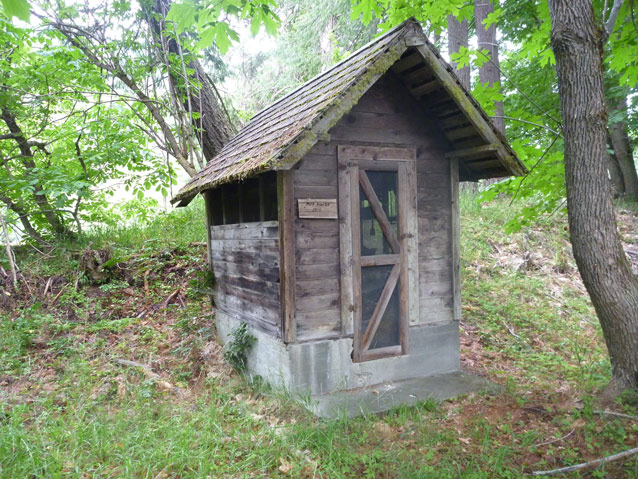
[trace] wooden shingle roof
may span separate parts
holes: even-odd
[[[224,183],[240,180],[264,171],[289,169],[347,113],[376,81],[393,66],[396,73],[401,62],[410,66],[403,69],[406,85],[416,97],[424,100],[432,90],[443,89],[450,103],[455,106],[451,113],[462,113],[461,124],[469,132],[459,146],[472,145],[472,134],[479,148],[459,148],[456,156],[462,159],[466,156],[490,166],[491,174],[481,174],[485,168],[465,169],[469,180],[481,177],[519,175],[525,173],[525,168],[474,98],[462,87],[452,67],[443,60],[437,50],[429,43],[415,19],[410,19],[374,40],[328,70],[320,74],[256,114],[242,130],[196,175],[170,201],[184,207],[198,193]],[[408,73],[420,69],[430,73],[431,78],[421,86],[412,87]],[[456,148],[458,138],[449,141]]]

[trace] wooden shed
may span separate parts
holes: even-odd
[[[458,184],[463,181],[524,174],[525,169],[483,110],[459,82],[454,71],[427,40],[416,20],[408,20],[258,113],[172,200],[179,205],[185,205],[201,192],[206,200],[210,265],[215,278],[214,297],[219,335],[224,341],[233,328],[244,322],[258,339],[249,356],[249,371],[290,390],[319,394],[457,370],[459,366],[459,333],[460,305]]]

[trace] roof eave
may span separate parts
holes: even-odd
[[[431,46],[424,37],[414,36],[406,38],[408,45],[418,50],[421,54],[447,92],[457,105],[465,114],[470,122],[488,144],[494,145],[496,156],[508,172],[514,176],[521,176],[526,174],[527,170],[503,137],[497,131],[480,106],[472,101],[468,92],[463,88],[458,80],[446,67],[443,59],[434,52]]]

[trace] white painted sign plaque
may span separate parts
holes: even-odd
[[[299,218],[335,219],[338,219],[337,200],[335,199],[298,199]]]

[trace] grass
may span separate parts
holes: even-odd
[[[382,415],[327,421],[315,419],[289,397],[262,384],[250,385],[225,364],[221,348],[215,342],[207,299],[198,293],[206,259],[201,242],[205,236],[201,205],[157,218],[151,225],[94,232],[79,245],[60,246],[46,259],[24,251],[19,260],[37,294],[20,294],[0,316],[0,478],[234,478],[265,477],[330,478],[521,478],[531,471],[578,463],[634,447],[638,440],[638,421],[596,415],[595,394],[609,378],[610,369],[596,318],[575,270],[567,237],[565,218],[558,214],[510,237],[501,228],[520,207],[500,200],[480,207],[467,195],[462,197],[463,314],[461,342],[464,367],[503,385],[503,393],[497,396],[473,395],[442,403],[425,402],[411,408],[401,407]],[[89,245],[112,248],[118,261],[108,282],[100,285],[80,283],[77,292],[73,285],[78,276],[76,251]],[[638,477],[638,459],[596,470],[572,474],[566,477]],[[631,398],[618,409],[636,415],[638,404]],[[151,366],[152,371],[117,363],[121,358]],[[52,283],[50,294],[42,295],[46,277],[61,277]],[[177,290],[170,304],[163,304]]]
[[[198,195],[187,208],[178,208],[168,213],[163,212],[154,217],[147,223],[134,223],[116,227],[105,227],[93,229],[84,239],[84,243],[91,242],[100,247],[108,245],[115,245],[119,248],[136,250],[142,245],[155,249],[187,245],[194,242],[202,242],[206,240],[205,208],[203,200]]]

